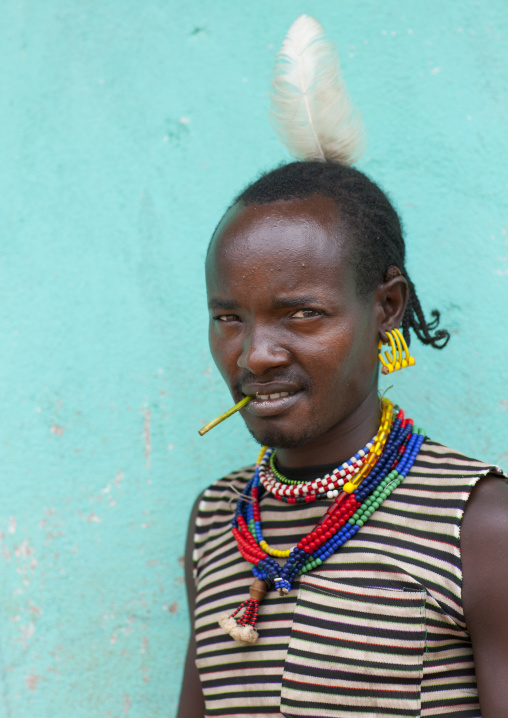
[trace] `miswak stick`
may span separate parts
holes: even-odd
[[[254,398],[253,396],[246,396],[231,408],[220,415],[200,429],[198,432],[202,437],[205,434],[217,425],[244,407],[250,400]]]

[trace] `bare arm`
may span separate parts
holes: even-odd
[[[508,485],[497,477],[489,476],[479,482],[468,502],[462,525],[461,542],[463,569],[463,601],[467,627],[472,641],[482,718],[499,718],[508,712],[508,623],[506,616],[508,605]]]
[[[194,539],[194,530],[201,494],[196,501],[192,510],[188,530],[185,554],[185,572],[187,593],[191,623],[191,635],[188,648],[180,697],[180,701],[177,718],[204,718],[205,712],[205,707],[199,675],[195,664],[196,648],[193,623],[196,593],[193,575],[193,563],[192,559]]]

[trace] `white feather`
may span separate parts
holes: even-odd
[[[277,56],[273,72],[273,83],[271,95],[271,120],[280,139],[294,157],[301,160],[334,160],[346,164],[351,164],[358,160],[363,151],[364,135],[360,118],[353,106],[339,72],[338,53],[332,41],[327,38],[321,25],[312,17],[303,14],[292,25]]]

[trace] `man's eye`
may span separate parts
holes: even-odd
[[[237,315],[231,314],[225,314],[221,315],[214,316],[214,320],[219,322],[226,323],[237,321],[239,319]]]
[[[316,316],[320,316],[321,313],[316,310],[306,308],[308,309],[302,309],[298,310],[292,314],[293,319],[294,318],[307,318]]]

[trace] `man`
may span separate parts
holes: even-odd
[[[230,530],[238,494],[249,490],[252,467],[216,482],[197,502],[190,523],[187,557],[187,585],[196,634],[190,642],[179,715],[186,718],[209,716],[445,716],[449,718],[500,718],[508,713],[508,624],[504,615],[508,599],[508,487],[496,468],[465,457],[430,440],[424,440],[405,479],[376,503],[367,526],[357,522],[345,541],[328,559],[294,581],[287,595],[278,596],[272,582],[258,610],[259,639],[252,645],[239,644],[217,626],[221,614],[242,615],[233,611],[247,596],[252,579],[249,562],[242,558]],[[277,449],[273,469],[294,486],[305,486],[357,454],[377,433],[382,413],[378,393],[378,341],[399,325],[408,340],[410,329],[422,341],[438,348],[448,341],[446,333],[427,322],[404,264],[404,245],[398,217],[382,191],[359,171],[331,161],[289,164],[264,176],[240,195],[219,224],[210,244],[206,266],[211,353],[236,402],[246,396],[254,397],[241,412],[249,430],[259,443]],[[320,521],[335,499],[286,504],[265,491],[259,500],[263,534],[275,554],[289,550]]]

